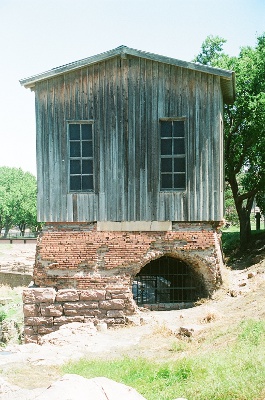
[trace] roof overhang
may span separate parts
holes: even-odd
[[[208,74],[220,76],[221,84],[225,103],[232,104],[235,98],[235,75],[233,71],[226,70],[212,67],[196,63],[188,62],[168,57],[133,49],[126,46],[120,46],[112,50],[77,61],[61,66],[57,67],[45,72],[20,80],[20,84],[26,88],[34,89],[36,83],[51,78],[79,69],[86,66],[110,59],[117,56],[124,58],[128,55],[144,58],[150,60],[172,65]]]

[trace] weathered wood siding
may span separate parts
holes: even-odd
[[[213,75],[142,58],[130,56],[123,58],[117,57],[37,83],[35,89],[36,97],[38,186],[38,220],[47,222],[72,221],[130,221],[149,220],[198,221],[221,220],[223,216],[223,202],[222,119],[223,101],[219,76]],[[187,187],[185,191],[167,192],[160,192],[160,128],[159,119],[167,117],[185,117],[187,166]],[[68,193],[68,158],[67,125],[68,120],[93,120],[95,173],[95,193]]]

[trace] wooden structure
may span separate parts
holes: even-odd
[[[222,260],[217,229],[223,218],[223,103],[233,104],[235,92],[235,78],[233,72],[178,60],[121,46],[116,49],[21,80],[21,84],[35,92],[36,100],[38,201],[38,220],[46,223],[38,240],[34,278],[35,284],[41,287],[25,295],[26,341],[38,341],[40,335],[57,329],[61,323],[102,319],[109,324],[125,322],[125,317],[135,311],[135,301],[140,304],[154,303],[159,308],[197,299],[211,294],[221,281]],[[39,304],[52,298],[51,304],[43,310]],[[46,286],[50,288],[47,297],[43,291]]]
[[[131,49],[122,46],[105,53],[63,66],[21,81],[25,87],[34,90],[36,98],[38,202],[38,219],[45,222],[128,221],[220,221],[223,217],[223,128],[222,124],[223,102],[232,103],[234,98],[234,76],[232,72],[177,60]],[[180,126],[180,137],[172,135],[170,124]],[[88,130],[83,141],[78,132],[80,128]],[[76,141],[80,141],[80,145],[87,148],[86,153],[81,152]]]

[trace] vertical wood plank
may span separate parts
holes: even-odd
[[[221,119],[223,103],[219,77],[129,55],[124,58],[116,57],[36,84],[36,105],[38,176],[38,218],[42,221],[77,221],[111,220],[115,221],[138,220],[219,220],[222,215],[223,200],[222,185],[223,180]],[[187,191],[160,192],[160,139],[159,118],[185,116],[187,167]],[[88,120],[94,120],[94,130],[95,193],[68,193],[68,165],[67,120]],[[74,216],[74,198],[76,198],[76,210]]]

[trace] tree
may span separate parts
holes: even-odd
[[[225,188],[225,192],[224,190],[225,196],[225,217],[227,224],[228,222],[228,227],[231,223],[231,225],[238,226],[239,225],[239,221],[237,212],[235,206],[235,204],[233,196],[230,185],[226,181]]]
[[[224,52],[223,51],[223,44],[226,43],[226,40],[218,36],[214,36],[210,35],[205,39],[201,47],[201,52],[197,55],[193,61],[201,64],[213,66],[218,66],[218,64],[223,57],[226,57]]]
[[[236,99],[233,105],[225,105],[224,116],[225,162],[225,177],[231,188],[240,225],[240,249],[246,249],[251,235],[250,216],[254,199],[257,194],[265,193],[265,182],[265,34],[257,38],[257,47],[242,47],[238,57],[230,57],[223,52],[222,47],[225,40],[218,37],[208,37],[202,46],[202,52],[193,60],[217,67],[234,70],[236,74]]]
[[[24,235],[26,227],[36,226],[37,222],[36,213],[36,178],[31,174],[27,172],[23,172],[22,169],[4,167],[0,167],[0,230],[4,229],[4,236],[6,237],[11,227],[18,226],[23,237]]]

